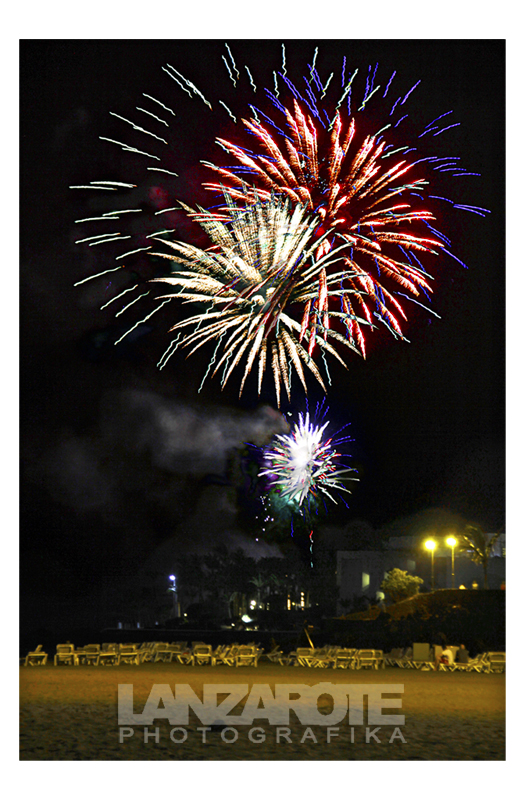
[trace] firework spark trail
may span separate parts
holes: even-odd
[[[245,65],[245,68],[247,72],[250,82],[251,85],[254,91],[255,93],[256,91],[256,85],[253,79],[253,77],[247,65]]]
[[[139,295],[132,300],[118,312],[114,315],[117,317],[124,313],[125,311],[140,300],[140,299],[149,295],[149,291]],[[135,329],[136,325],[128,331],[128,333]],[[122,340],[120,339],[114,343],[117,344]],[[146,320],[141,320],[137,325],[142,324],[140,323]],[[154,313],[156,312],[151,312]]]
[[[113,344],[117,345],[127,336],[133,331],[140,325],[152,317],[164,305],[170,301],[166,300],[156,308],[142,319],[138,321],[129,329],[117,340]],[[136,302],[141,298],[139,297],[132,302]]]
[[[151,246],[148,247],[138,248],[134,250],[124,253],[116,257],[116,260],[119,260],[128,256],[141,252],[149,251],[151,248]]]
[[[134,123],[126,118],[114,112],[108,112],[113,116],[131,125],[133,129],[139,132],[150,136],[167,145],[169,143],[164,139]]]
[[[92,217],[75,220],[75,223],[81,223],[95,221],[115,220],[119,220],[119,216],[112,216],[102,215],[104,216],[96,217]]]
[[[219,100],[219,102],[226,110],[229,115],[233,120],[236,124],[237,120],[237,119],[227,105],[221,100]]]
[[[109,236],[116,237],[120,236],[119,231],[114,233],[109,233],[96,235],[75,241],[75,244],[77,244],[108,238]]]
[[[171,357],[178,348],[179,340],[181,333],[179,332],[176,337],[172,341],[159,360],[157,367],[161,370],[164,368]]]
[[[123,236],[119,234],[111,238],[107,238],[99,239],[99,241],[94,241],[89,244],[90,247],[101,244],[104,244],[109,242],[120,241],[131,238],[131,236]]]
[[[170,175],[174,177],[178,177],[178,173],[162,168],[154,167],[147,167],[147,170],[161,172]]]
[[[74,287],[78,286],[102,276],[115,271],[119,271],[124,268],[122,265],[115,268],[111,268],[100,273],[93,275],[87,277],[73,284]]]
[[[112,191],[118,191],[117,187],[104,186],[96,185],[72,185],[68,187],[71,189],[94,189]]]
[[[152,96],[145,93],[143,93],[143,96],[151,100],[159,105],[164,109],[169,112],[174,116],[176,116],[175,112],[170,108],[163,103]]]
[[[159,117],[152,112],[148,111],[147,109],[143,109],[142,107],[137,106],[136,109],[146,114],[167,127],[169,127],[169,123],[165,120]]]
[[[100,307],[100,311],[107,307],[114,302],[119,299],[125,294],[138,288],[138,284],[135,285],[124,290]]]
[[[100,140],[119,145],[125,152],[135,153],[139,155],[143,155],[149,158],[159,161],[161,160],[159,156],[154,155],[138,149],[124,143],[111,139],[107,137],[99,136]],[[99,187],[102,188],[110,188],[108,187]]]

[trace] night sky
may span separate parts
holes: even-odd
[[[170,547],[182,552],[205,550],[220,541],[263,556],[275,550],[254,545],[254,535],[231,493],[231,453],[247,441],[261,442],[284,427],[269,390],[260,398],[251,390],[238,400],[239,377],[220,392],[220,379],[208,379],[199,393],[211,350],[187,360],[179,351],[162,372],[155,367],[169,341],[166,332],[170,317],[157,316],[117,347],[112,344],[125,329],[109,309],[98,311],[115,290],[108,276],[74,287],[74,283],[114,265],[112,246],[75,245],[76,239],[102,232],[74,222],[94,215],[94,194],[67,188],[95,180],[120,180],[138,184],[134,200],[150,206],[179,198],[190,203],[211,203],[200,187],[203,171],[198,162],[218,158],[214,137],[231,135],[236,126],[217,101],[224,98],[231,109],[246,109],[245,101],[263,103],[262,86],[273,86],[272,70],[282,69],[281,41],[228,41],[245,86],[234,90],[222,58],[226,53],[223,41],[34,40],[21,43],[21,538],[22,622],[38,617],[43,627],[55,616],[59,598],[78,608],[108,575],[125,576]],[[397,70],[402,91],[422,79],[407,109],[418,129],[449,109],[461,124],[436,139],[440,154],[461,156],[461,164],[482,177],[440,178],[437,192],[492,211],[486,218],[443,206],[438,226],[452,239],[452,251],[469,266],[441,257],[431,271],[435,278],[432,308],[440,318],[411,305],[406,334],[411,343],[397,341],[383,328],[369,337],[368,359],[349,358],[347,372],[331,360],[328,402],[334,429],[350,423],[351,451],[360,477],[348,505],[333,510],[328,523],[343,534],[362,522],[375,530],[409,531],[408,521],[429,510],[481,525],[488,531],[504,530],[504,298],[505,288],[504,203],[504,42],[487,40],[285,40],[288,74],[301,75],[318,45],[317,69],[326,78],[332,70],[340,76],[342,62],[365,73],[377,64],[380,84]],[[104,136],[141,147],[151,143],[109,114],[110,110],[134,121],[145,92],[163,101],[177,113],[173,146],[165,162],[180,178],[145,177],[144,161],[97,137]],[[213,103],[212,112],[197,98],[190,98],[161,69],[168,62],[181,72]],[[255,95],[247,94],[246,63],[258,87]],[[126,317],[128,327],[148,312],[142,305]],[[283,411],[305,411],[302,393]],[[308,385],[311,406],[323,398],[313,382]],[[97,195],[103,211],[111,210],[114,198]],[[191,231],[181,223],[176,232],[181,239]]]

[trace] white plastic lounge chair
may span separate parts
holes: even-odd
[[[78,653],[75,653],[75,648],[74,644],[67,643],[65,644],[57,644],[56,649],[56,653],[54,657],[54,665],[64,664],[76,666],[79,662],[79,657]]]
[[[212,657],[212,665],[214,666],[222,663],[222,658],[223,654],[227,651],[228,647],[227,645],[219,645],[213,650]]]
[[[160,661],[165,662],[170,662],[173,660],[173,656],[180,652],[180,647],[175,648],[174,646],[167,643],[155,643],[154,650],[153,661],[156,662]]]
[[[337,648],[335,652],[332,656],[332,660],[333,668],[353,669],[355,667],[355,663],[357,651],[355,648]]]
[[[376,651],[372,650],[358,650],[356,657],[355,669],[360,669],[365,668],[378,669],[379,661],[378,657],[375,655]]]
[[[272,650],[265,654],[265,658],[267,658],[271,663],[275,663],[281,665],[288,664],[289,660],[287,656],[283,653],[276,644]]]
[[[235,667],[244,666],[252,666],[257,667],[257,664],[260,652],[255,645],[240,645],[238,651],[235,656]]]
[[[76,653],[79,663],[84,664],[90,666],[98,666],[99,662],[100,652],[101,649],[99,644],[89,644],[84,646],[81,651]]]
[[[201,644],[196,644],[193,648],[191,654],[191,663],[194,665],[203,665],[207,664],[211,665],[213,662],[213,651],[211,645]]]
[[[485,663],[487,666],[486,671],[490,673],[500,673],[505,672],[506,664],[506,652],[488,652],[486,655]]]
[[[315,665],[315,648],[297,648],[294,654],[294,666],[302,666],[311,667]]]
[[[99,655],[99,665],[107,666],[112,665],[118,666],[120,659],[119,648],[116,643],[103,643],[101,651]]]
[[[42,651],[42,646],[40,643],[35,650],[28,653],[25,659],[24,666],[44,666],[47,664],[48,654]]]
[[[126,664],[134,664],[138,665],[140,662],[140,657],[139,652],[138,645],[134,644],[121,644],[119,647],[119,663]]]

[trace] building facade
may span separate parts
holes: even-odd
[[[405,537],[391,537],[382,550],[373,550],[337,551],[336,568],[336,580],[338,592],[337,614],[347,613],[364,598],[371,603],[376,603],[384,597],[380,587],[390,569],[397,568],[422,578],[424,582],[419,591],[430,591],[433,585],[435,589],[455,588],[482,589],[484,584],[484,576],[483,567],[472,562],[466,553],[454,553],[454,576],[452,572],[452,549],[437,539],[433,559],[433,571],[431,553],[425,549],[421,537],[407,536]],[[487,575],[489,589],[499,589],[505,583],[505,535],[501,535],[489,560]],[[492,534],[487,534],[487,539],[491,538]]]

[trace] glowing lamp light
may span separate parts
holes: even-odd
[[[431,556],[431,589],[433,592],[435,587],[434,584],[434,551],[436,547],[436,541],[430,539],[425,542],[425,548],[430,552]]]
[[[451,549],[451,572],[452,588],[455,588],[454,559],[454,549],[457,544],[457,540],[454,536],[450,536],[446,539],[446,543]]]
[[[252,620],[247,614],[243,614],[241,618],[243,622],[248,623],[252,621]]]
[[[176,576],[172,574],[172,575],[169,576],[169,580],[174,581],[176,580]]]

